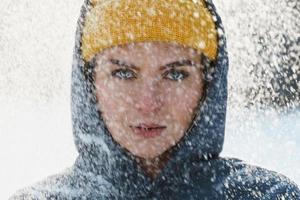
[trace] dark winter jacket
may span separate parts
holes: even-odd
[[[219,37],[218,42],[218,56],[214,66],[214,70],[206,73],[212,73],[206,92],[207,96],[188,132],[177,145],[171,149],[171,158],[156,179],[152,181],[137,164],[133,156],[116,143],[110,135],[101,117],[101,112],[97,110],[96,99],[91,85],[93,81],[89,75],[88,65],[82,58],[80,49],[81,41],[81,31],[84,24],[84,17],[89,8],[86,3],[83,7],[81,17],[78,23],[72,77],[72,116],[75,141],[79,155],[73,167],[61,174],[50,177],[46,180],[28,188],[21,190],[10,199],[53,199],[57,200],[70,199],[78,200],[91,199],[126,199],[130,200],[151,199],[181,200],[185,199],[220,200],[284,199],[295,200],[300,200],[300,192],[296,185],[283,176],[273,172],[254,166],[250,166],[239,160],[218,157],[223,147],[226,112],[227,94],[227,81],[228,61],[224,31],[219,18],[211,1],[207,1],[207,7],[216,17]]]

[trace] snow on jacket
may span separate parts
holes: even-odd
[[[96,99],[91,89],[91,79],[86,74],[84,69],[87,64],[82,58],[81,51],[81,39],[85,16],[89,8],[87,0],[82,8],[82,12],[78,24],[72,71],[72,114],[74,138],[79,155],[73,167],[60,174],[52,176],[30,187],[21,190],[9,199],[13,200],[30,199],[35,200],[52,199],[59,200],[72,199],[76,200],[93,199],[132,199],[165,199],[180,200],[185,199],[222,200],[252,200],[257,199],[268,200],[279,199],[300,200],[300,192],[296,185],[283,175],[258,167],[247,165],[242,160],[218,157],[223,147],[227,98],[227,81],[228,59],[223,27],[212,1],[206,1],[207,7],[216,18],[216,23],[218,31],[218,54],[213,73],[206,92],[207,96],[194,121],[189,133],[184,136],[178,144],[174,146],[171,152],[171,158],[156,179],[152,181],[136,163],[134,158],[117,143],[111,137],[97,109]]]

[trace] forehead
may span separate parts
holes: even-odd
[[[173,43],[161,42],[140,42],[138,43],[132,43],[125,45],[116,46],[108,49],[106,49],[97,55],[97,60],[105,58],[117,58],[125,60],[123,61],[136,62],[140,61],[147,62],[165,62],[183,59],[190,59],[195,61],[200,58],[200,54],[195,49],[181,45]]]

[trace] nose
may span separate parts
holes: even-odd
[[[142,85],[139,95],[136,105],[136,107],[140,113],[147,115],[145,114],[157,113],[161,108],[163,104],[162,99],[160,95],[160,93],[158,89],[158,84],[154,82],[150,82],[152,83],[146,83]]]

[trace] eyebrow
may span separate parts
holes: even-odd
[[[109,61],[113,64],[117,65],[121,67],[130,68],[132,68],[138,71],[139,71],[139,68],[132,64],[128,64],[124,62],[117,59],[110,59]]]
[[[195,63],[192,61],[188,59],[184,59],[186,60],[177,61],[170,63],[169,63],[165,65],[160,67],[160,70],[162,70],[166,68],[166,67],[168,68],[172,68],[184,66],[195,66]]]
[[[166,68],[172,68],[184,66],[195,66],[195,63],[192,61],[188,59],[184,59],[186,60],[182,60],[169,63],[164,65],[160,67],[159,66],[159,70],[162,70]],[[110,59],[109,61],[113,64],[123,67],[127,68],[131,68],[135,69],[139,71],[139,68],[132,64],[128,64],[117,59]]]

